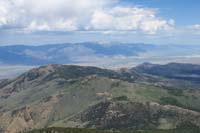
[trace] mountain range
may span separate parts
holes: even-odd
[[[78,43],[74,44],[70,43],[62,44],[43,45],[37,46],[23,45],[1,46],[0,49],[0,63],[10,65],[26,65],[33,66],[49,64],[91,64],[96,62],[94,61],[99,61],[99,64],[93,64],[107,67],[105,64],[113,60],[118,60],[118,64],[115,62],[110,62],[107,66],[115,64],[115,65],[119,65],[123,64],[124,57],[128,58],[127,62],[133,61],[136,64],[140,64],[141,62],[145,62],[145,60],[156,62],[164,62],[167,60],[169,62],[173,60],[179,60],[185,58],[200,58],[199,53],[200,47],[197,45],[186,46],[178,45],[164,45],[142,44],[135,43],[131,44],[125,43],[124,44],[120,43],[106,43],[88,42],[83,43]],[[200,62],[195,61],[199,64]],[[162,56],[162,58],[158,57]],[[103,61],[101,59],[103,58]],[[111,60],[108,59],[111,58]]]
[[[196,127],[200,127],[200,91],[199,78],[181,78],[184,77],[189,77],[193,76],[198,77],[200,69],[199,65],[171,63],[166,65],[160,65],[145,63],[136,67],[128,69],[123,68],[119,70],[113,70],[87,66],[65,65],[46,65],[32,69],[15,78],[9,79],[4,79],[0,80],[0,130],[4,133],[17,133],[15,132],[51,127],[91,128],[105,130],[160,130],[175,129],[186,124]]]
[[[79,43],[51,44],[35,46],[27,45],[22,45],[0,46],[0,79],[7,78],[11,78],[15,77],[32,68],[37,67],[42,65],[55,64],[68,64],[90,66],[95,66],[110,69],[118,69],[124,67],[128,67],[130,68],[148,61],[149,62],[159,64],[164,64],[172,62],[198,64],[200,64],[200,54],[199,56],[200,47],[197,45],[189,45],[185,46],[181,45],[157,45],[151,44],[129,43],[116,43],[112,42],[108,43],[88,42]]]
[[[132,44],[134,45],[128,44],[121,45],[117,44],[116,45],[112,44],[108,44],[90,43],[82,43],[74,44],[68,43],[66,44],[62,44],[35,46],[22,45],[18,45],[6,46],[0,47],[0,62],[2,62],[2,64],[19,65],[34,65],[55,64],[62,64],[75,63],[79,61],[74,60],[83,56],[87,56],[87,57],[92,55],[95,56],[118,56],[116,55],[132,56],[136,55],[139,53],[144,51],[145,49],[153,47],[152,45],[148,45]]]

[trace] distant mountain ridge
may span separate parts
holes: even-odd
[[[132,56],[136,55],[141,52],[144,52],[143,44],[133,44],[135,45],[128,44],[116,45],[106,46],[96,43],[83,43],[71,44],[69,43],[67,44],[44,45],[40,46],[30,46],[22,45],[6,46],[0,47],[0,62],[4,64],[19,65],[34,65],[55,64],[67,64],[76,63],[76,61],[72,59],[74,58],[84,56],[96,55],[103,56],[112,56],[119,55]],[[145,47],[149,48],[154,46],[149,45]]]
[[[164,65],[159,65],[148,63],[144,63],[130,70],[136,71],[142,73],[144,73],[154,75],[161,76],[167,78],[183,80],[186,80],[195,82],[199,83],[200,81],[200,65],[192,64],[185,64],[175,63],[171,63]]]
[[[132,63],[139,64],[147,60],[152,61],[159,61],[161,62],[166,61],[170,62],[172,60],[176,60],[180,58],[190,57],[195,58],[199,56],[200,47],[195,45],[190,46],[174,45],[155,45],[151,44],[125,43],[110,43],[106,44],[94,42],[86,42],[82,43],[74,43],[76,44],[71,43],[59,44],[46,45],[34,46],[24,45],[2,46],[0,48],[0,63],[8,65],[28,65],[33,66],[51,64],[91,64],[97,66],[103,66],[107,67],[110,65],[121,65],[125,63]]]

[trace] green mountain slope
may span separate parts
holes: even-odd
[[[172,80],[141,74],[136,72],[122,71],[118,72],[94,67],[66,66],[68,65],[49,65],[34,69],[33,69],[14,79],[0,82],[1,89],[0,90],[0,128],[2,132],[10,132],[14,133],[18,131],[29,130],[37,128],[52,127],[82,127],[97,128],[94,121],[90,126],[86,124],[92,120],[83,120],[79,118],[85,113],[87,114],[91,109],[95,110],[105,106],[98,106],[104,103],[111,103],[116,104],[128,109],[128,108],[132,109],[136,108],[136,111],[142,112],[136,105],[142,105],[143,111],[147,111],[148,105],[154,103],[159,107],[159,110],[163,110],[164,114],[167,114],[171,112],[176,113],[176,116],[182,116],[185,112],[191,114],[183,120],[179,117],[174,117],[167,115],[164,117],[155,113],[157,119],[150,118],[150,120],[154,122],[153,126],[147,126],[138,122],[133,123],[130,121],[126,128],[135,129],[141,128],[164,129],[168,129],[175,128],[185,122],[189,122],[196,126],[200,125],[199,117],[200,103],[199,105],[200,97],[200,91],[197,89],[174,89],[164,83],[169,82],[173,85],[170,81]],[[102,122],[97,119],[107,118],[105,111],[101,117],[95,117],[96,122]],[[137,119],[133,118],[131,119],[138,121],[143,121],[147,117],[138,117]],[[118,117],[108,114],[108,117],[119,119]],[[115,127],[106,127],[102,126],[102,129],[111,129]],[[120,125],[117,127],[122,130],[124,126]],[[124,115],[127,115],[131,112],[123,112]],[[153,112],[148,110],[148,115]],[[95,113],[89,113],[90,116]],[[110,124],[114,124],[111,120]],[[172,120],[174,124],[170,124]],[[115,113],[115,108],[113,110]]]

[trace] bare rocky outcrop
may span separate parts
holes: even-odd
[[[26,106],[15,110],[3,113],[0,116],[0,123],[1,127],[0,128],[0,132],[2,129],[2,133],[15,133],[21,131],[30,130],[36,128],[41,128],[45,126],[48,122],[49,119],[51,115],[51,111],[52,111],[54,106],[58,101],[60,97],[60,96],[55,95],[55,96],[48,97],[42,100],[35,104],[30,106]]]

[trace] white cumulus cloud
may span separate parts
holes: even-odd
[[[93,15],[92,18],[91,23],[92,29],[103,30],[129,30],[127,31],[134,30],[139,30],[148,33],[152,34],[155,33],[160,30],[166,30],[173,27],[173,20],[167,20],[156,17],[156,11],[151,9],[147,9],[135,7],[129,8],[131,7],[113,7],[115,8],[104,10],[96,10]]]
[[[169,28],[173,27],[172,21],[163,19],[158,17],[156,10],[152,9],[133,6],[131,7],[119,6],[119,1],[115,0],[0,0],[0,28],[5,27],[9,28],[13,27],[21,31],[31,32],[38,31],[72,31],[83,30],[85,31],[90,30],[94,31],[98,30],[109,31],[109,30],[116,31],[141,31],[147,33],[153,34],[160,30],[165,30]]]
[[[199,30],[200,32],[200,24],[198,24],[190,26],[191,29],[195,30]]]

